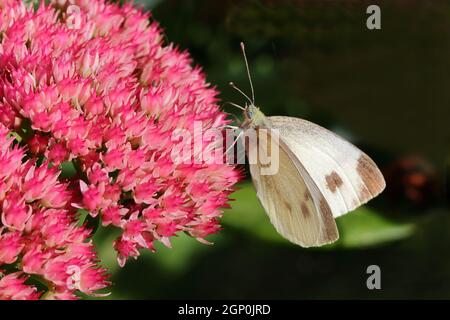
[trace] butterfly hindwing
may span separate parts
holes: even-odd
[[[258,196],[272,223],[281,235],[292,242],[305,247],[318,246],[335,241],[338,237],[338,231],[330,209],[322,194],[302,166],[281,139],[279,143],[279,168],[275,174],[265,175],[261,173],[263,165],[259,162],[250,165],[251,174]],[[263,142],[249,148],[262,148],[267,155],[271,146]],[[269,137],[268,143],[274,143]]]

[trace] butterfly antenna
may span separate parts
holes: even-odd
[[[230,82],[229,85],[234,89],[240,93],[252,104],[253,104],[253,101],[240,89],[232,82]]]
[[[245,62],[247,73],[250,84],[252,96],[252,103],[255,104],[254,88],[253,87],[252,80],[249,68],[248,60],[247,59],[245,50],[245,46],[243,42],[240,43],[241,47]]]
[[[234,106],[235,107],[241,110],[245,111],[245,108],[235,103],[231,102],[225,102],[223,105],[223,106],[228,105]]]

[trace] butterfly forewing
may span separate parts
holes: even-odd
[[[385,181],[380,171],[376,165],[366,154],[350,143],[328,130],[308,121],[296,118],[280,116],[269,117],[273,128],[279,130],[281,136],[287,147],[294,155],[320,190],[331,210],[334,217],[342,215],[365,203],[380,193],[385,188]]]
[[[338,237],[338,232],[330,209],[323,196],[306,171],[287,147],[282,138],[278,141],[279,153],[279,167],[275,174],[266,175],[262,174],[263,165],[258,158],[258,162],[250,165],[251,175],[260,200],[276,230],[284,237],[294,243],[305,247],[318,246],[335,241]],[[268,154],[271,147],[270,143],[276,143],[269,137],[266,143],[260,143],[256,146],[251,144],[248,151],[252,152],[251,148],[257,148],[264,153]]]

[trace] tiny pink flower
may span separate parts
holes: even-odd
[[[124,232],[122,236],[123,240],[124,239],[130,240],[138,244],[142,247],[146,247],[147,245],[146,241],[145,240],[142,235],[142,234],[146,229],[147,225],[146,227],[145,221],[141,220],[138,216],[139,212],[133,212],[127,222],[124,225]]]
[[[84,106],[87,114],[91,117],[98,115],[103,114],[104,110],[104,105],[102,99],[98,98],[90,97],[86,102]]]
[[[105,189],[104,183],[100,183],[99,186],[92,185],[88,186],[84,181],[80,180],[80,189],[82,193],[83,197],[83,207],[91,212],[96,214],[97,211],[102,207],[103,201],[103,196]]]
[[[172,221],[168,221],[166,222],[159,222],[157,225],[156,230],[157,234],[161,236],[162,237],[171,237],[175,235],[178,230],[178,228],[177,224]]]
[[[89,152],[89,147],[86,141],[83,139],[77,136],[70,139],[67,143],[68,148],[72,151],[72,155],[75,157],[80,156],[84,156],[88,154]]]
[[[45,299],[48,300],[78,300],[78,298],[73,292],[73,291],[68,290],[64,290],[60,289],[60,291],[50,291],[45,294]]]
[[[36,247],[27,251],[25,255],[23,256],[22,261],[22,270],[28,274],[42,274],[43,270],[43,267],[48,259],[51,257],[51,253],[45,253],[40,250],[41,249]]]
[[[121,238],[121,239],[116,240],[114,243],[114,247],[118,253],[118,264],[123,267],[128,257],[132,257],[136,258],[139,256],[139,252],[137,249],[137,245],[135,242]]]
[[[95,163],[94,165],[87,170],[87,175],[90,182],[91,183],[96,185],[100,183],[109,183],[109,181],[108,172],[104,169],[103,169],[99,163]]]
[[[154,197],[156,193],[160,187],[155,180],[156,179],[150,179],[149,181],[138,184],[134,189],[134,199],[138,204],[141,203],[152,204],[158,201],[154,198]]]
[[[124,156],[126,151],[125,148],[118,148],[116,149],[112,149],[107,151],[107,153],[101,155],[101,159],[105,165],[106,169],[110,172],[117,170],[123,169],[125,166],[125,162],[126,160]]]
[[[109,295],[109,293],[103,294],[97,294],[96,292],[104,288],[110,284],[105,280],[105,270],[98,268],[94,268],[94,265],[90,266],[85,266],[81,272],[79,278],[78,289],[82,292],[89,295],[98,296],[104,296]]]
[[[25,284],[27,278],[20,273],[21,272],[12,273],[7,275],[0,279],[0,300],[35,300],[39,299],[40,295],[36,288]]]
[[[69,159],[69,153],[67,149],[63,143],[56,143],[49,147],[47,154],[46,155],[49,160],[50,161],[55,163],[56,164],[60,164],[65,161]]]
[[[17,230],[22,231],[25,227],[26,222],[30,217],[32,213],[32,209],[30,206],[26,205],[24,199],[17,190],[10,192],[3,201],[1,217],[1,221],[4,226]]]
[[[18,232],[11,232],[2,234],[2,230],[0,228],[0,265],[5,264],[10,264],[16,261],[18,256],[21,252],[24,245],[21,241],[21,234]]]
[[[49,137],[41,135],[42,134],[36,134],[29,140],[28,144],[31,152],[35,154],[42,154],[46,151],[49,141]]]
[[[117,203],[120,199],[122,194],[122,191],[119,185],[115,184],[109,184],[105,186],[105,190],[103,194],[104,199],[104,203],[109,205]]]
[[[129,209],[116,207],[117,206],[112,206],[114,207],[109,207],[105,209],[102,213],[102,224],[105,226],[109,226],[107,225],[111,224],[115,226],[123,228],[125,221],[121,219],[128,213]]]

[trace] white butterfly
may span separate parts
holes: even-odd
[[[350,143],[332,132],[311,122],[297,118],[282,116],[266,117],[254,103],[254,93],[244,47],[241,43],[252,92],[252,99],[248,98],[245,94],[231,83],[233,87],[243,94],[251,103],[243,108],[245,120],[241,126],[244,133],[250,129],[267,129],[269,133],[278,130],[279,169],[275,175],[261,175],[262,163],[250,163],[250,171],[257,195],[277,231],[284,237],[294,243],[304,247],[319,246],[336,241],[339,236],[334,218],[353,210],[378,195],[385,187],[385,181],[378,167],[366,154]],[[248,144],[247,154],[252,152],[251,148],[270,148],[262,142],[256,145]]]

